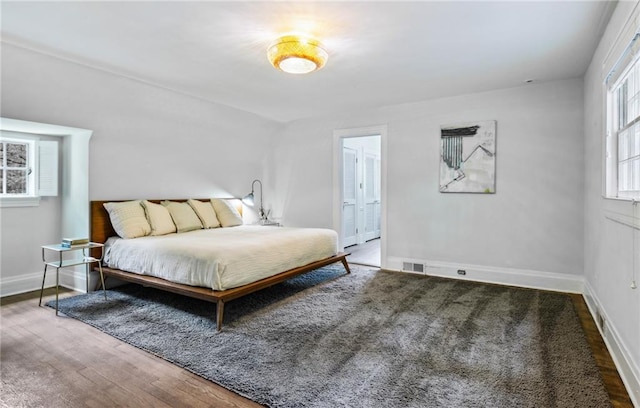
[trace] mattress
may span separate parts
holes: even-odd
[[[179,283],[210,288],[214,290],[224,290],[245,285],[285,271],[336,255],[338,238],[336,232],[328,229],[310,228],[295,228],[252,226],[245,225],[235,227],[210,229],[156,236],[150,236],[131,239],[111,238],[107,241],[104,262],[109,267],[135,273],[153,276]]]

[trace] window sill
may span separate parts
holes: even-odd
[[[40,202],[40,196],[34,197],[0,197],[0,208],[15,207],[32,207],[39,206]]]
[[[618,197],[604,196],[602,197],[606,200],[629,202],[636,201],[636,202],[640,201],[640,198],[624,197]]]

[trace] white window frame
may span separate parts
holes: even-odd
[[[627,200],[640,200],[640,165],[636,165],[629,172],[632,182],[632,190],[622,190],[620,184],[621,180],[619,154],[621,150],[621,134],[628,133],[623,140],[629,143],[628,148],[632,148],[632,141],[640,136],[640,53],[638,49],[640,45],[640,33],[636,33],[628,45],[621,54],[609,73],[605,81],[607,130],[605,144],[605,198]],[[630,76],[636,82],[633,91],[637,98],[633,103],[638,104],[634,117],[621,123],[619,109],[621,104],[618,90]],[[635,151],[624,160],[630,163],[640,163],[640,149],[635,146]],[[629,101],[625,94],[625,106]]]
[[[40,199],[38,192],[38,165],[37,154],[38,142],[37,138],[17,133],[3,131],[0,137],[0,141],[5,142],[22,143],[27,144],[28,148],[27,166],[31,171],[27,177],[27,192],[23,194],[6,194],[0,190],[0,207],[16,207],[35,206],[39,205]],[[6,150],[3,156],[3,169],[6,162]],[[2,177],[6,177],[5,173]]]
[[[60,170],[59,165],[59,142],[52,140],[42,140],[40,135],[2,130],[0,133],[0,141],[12,143],[23,143],[28,145],[28,151],[27,166],[31,171],[28,176],[27,185],[27,192],[22,194],[5,194],[0,189],[0,207],[18,207],[35,206],[39,205],[41,197],[48,196],[58,196],[58,179]],[[3,156],[2,167],[5,168],[6,161],[6,155]],[[2,177],[7,177],[4,173]]]

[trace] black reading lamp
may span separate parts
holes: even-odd
[[[242,199],[242,202],[249,206],[254,206],[255,201],[254,198],[254,194],[255,188],[254,188],[256,181],[260,186],[260,207],[258,213],[259,218],[260,216],[260,221],[264,223],[268,219],[264,211],[263,204],[263,200],[262,193],[263,189],[262,184],[260,180],[257,179],[252,182],[252,188],[251,192]]]

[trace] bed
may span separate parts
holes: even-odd
[[[259,226],[240,226],[199,230],[162,236],[148,236],[132,239],[118,238],[104,203],[124,203],[124,199],[104,201],[92,201],[90,207],[90,241],[106,244],[104,276],[152,287],[211,302],[216,304],[216,327],[219,332],[223,325],[225,303],[307,272],[338,262],[344,266],[346,273],[351,273],[344,253],[337,253],[334,246],[331,251],[317,239],[331,230],[313,229],[299,229]],[[156,261],[163,252],[167,257],[161,262]],[[205,253],[206,247],[216,247],[211,253]],[[325,249],[309,253],[310,248],[321,248]],[[154,204],[162,200],[148,200]],[[188,200],[171,200],[175,202],[185,202]],[[207,275],[206,270],[211,270],[211,276]]]

